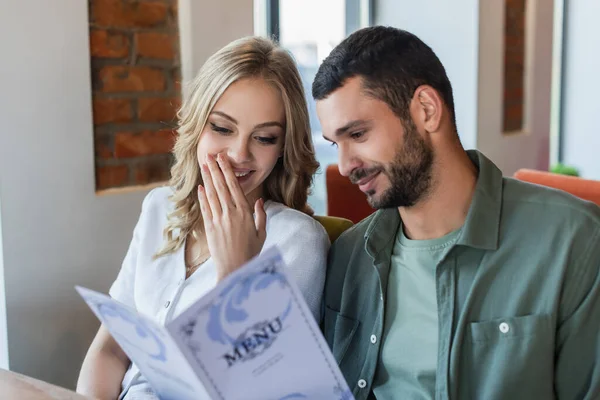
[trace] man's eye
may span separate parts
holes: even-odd
[[[361,138],[364,134],[364,131],[358,131],[360,132],[355,132],[350,134],[350,137],[353,139],[357,139]]]

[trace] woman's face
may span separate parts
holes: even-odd
[[[245,78],[231,84],[216,103],[201,134],[198,145],[197,154],[199,165],[205,164],[207,155],[215,156],[220,153],[228,157],[240,185],[250,202],[263,196],[263,183],[273,169],[282,153],[285,136],[285,112],[280,92],[261,78]]]

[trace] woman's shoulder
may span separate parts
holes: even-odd
[[[173,193],[172,189],[167,186],[163,186],[152,189],[145,197],[142,204],[141,219],[150,220],[156,223],[166,223],[167,216],[173,207],[170,198]]]
[[[267,235],[269,235],[269,231],[290,232],[301,232],[307,234],[316,235],[320,237],[327,237],[327,233],[322,225],[316,219],[309,215],[280,203],[272,201],[268,201],[265,205],[265,209],[267,216]]]
[[[167,186],[163,186],[152,189],[145,197],[143,203],[143,209],[155,209],[160,208],[167,209],[171,205],[170,198],[173,193],[172,189]]]

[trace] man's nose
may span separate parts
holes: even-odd
[[[346,148],[341,145],[338,149],[338,168],[341,175],[347,177],[357,168],[361,166],[360,160],[354,155]]]

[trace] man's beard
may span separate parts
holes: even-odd
[[[387,176],[392,186],[379,195],[372,191],[367,192],[367,200],[374,209],[388,208],[411,207],[427,196],[431,186],[432,176],[432,169],[434,158],[433,151],[418,133],[413,121],[409,120],[406,124],[403,144],[397,151],[394,161],[388,165],[380,164],[373,167],[353,171],[350,176],[350,180],[354,183],[365,177],[381,172]]]

